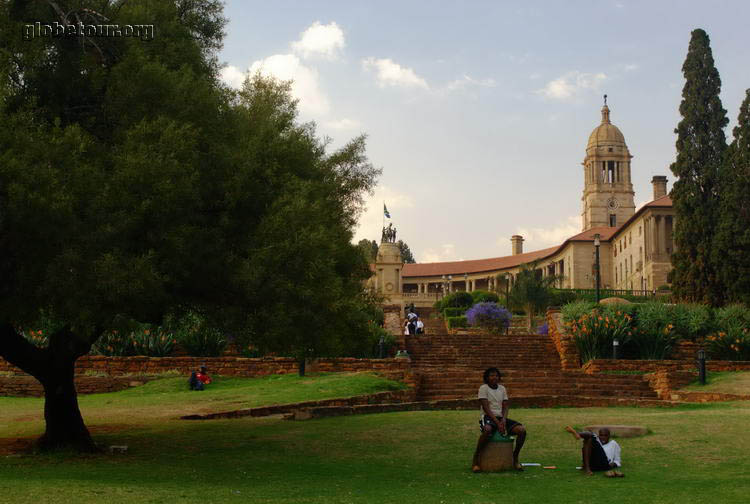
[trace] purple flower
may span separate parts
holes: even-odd
[[[496,303],[490,302],[484,302],[473,305],[466,313],[466,317],[469,325],[482,327],[490,329],[501,330],[509,327],[512,316],[510,312]]]

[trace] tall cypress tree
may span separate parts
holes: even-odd
[[[682,117],[675,132],[678,136],[676,144],[677,158],[670,168],[677,178],[671,193],[676,215],[674,230],[675,253],[672,258],[674,268],[673,289],[677,297],[717,305],[722,303],[725,293],[712,252],[718,217],[719,176],[726,148],[726,141],[723,129],[729,122],[719,96],[721,85],[719,73],[715,67],[708,35],[700,28],[692,32],[687,56],[682,68],[686,80],[679,109]]]
[[[740,108],[737,125],[733,130],[734,139],[727,151],[726,160],[722,169],[721,184],[720,225],[717,233],[716,262],[720,267],[720,276],[727,289],[727,301],[740,301],[750,305],[750,196],[750,122],[750,89],[748,89],[744,100]]]

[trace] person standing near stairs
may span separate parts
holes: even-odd
[[[505,387],[499,384],[501,375],[499,370],[494,367],[487,368],[483,375],[484,384],[480,386],[478,396],[480,403],[480,428],[481,432],[473,458],[472,471],[476,473],[481,472],[480,457],[482,451],[497,430],[504,435],[516,435],[516,440],[513,455],[513,466],[518,471],[524,471],[519,461],[519,455],[526,439],[526,428],[520,423],[507,417],[509,400]]]

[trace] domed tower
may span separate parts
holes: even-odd
[[[584,182],[582,218],[583,231],[600,226],[620,226],[635,213],[634,196],[631,180],[631,156],[621,131],[610,122],[610,111],[607,105],[605,94],[601,123],[590,135],[583,164],[584,170]]]

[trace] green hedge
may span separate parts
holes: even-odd
[[[468,322],[466,316],[456,316],[452,317],[447,317],[446,320],[448,328],[452,329],[453,328],[464,328],[468,327]]]
[[[472,305],[477,303],[486,302],[496,303],[500,300],[497,294],[492,292],[481,290],[471,291],[473,301]]]
[[[459,317],[464,315],[468,308],[462,307],[459,308],[455,307],[446,307],[443,311],[443,315],[445,318],[452,317]]]

